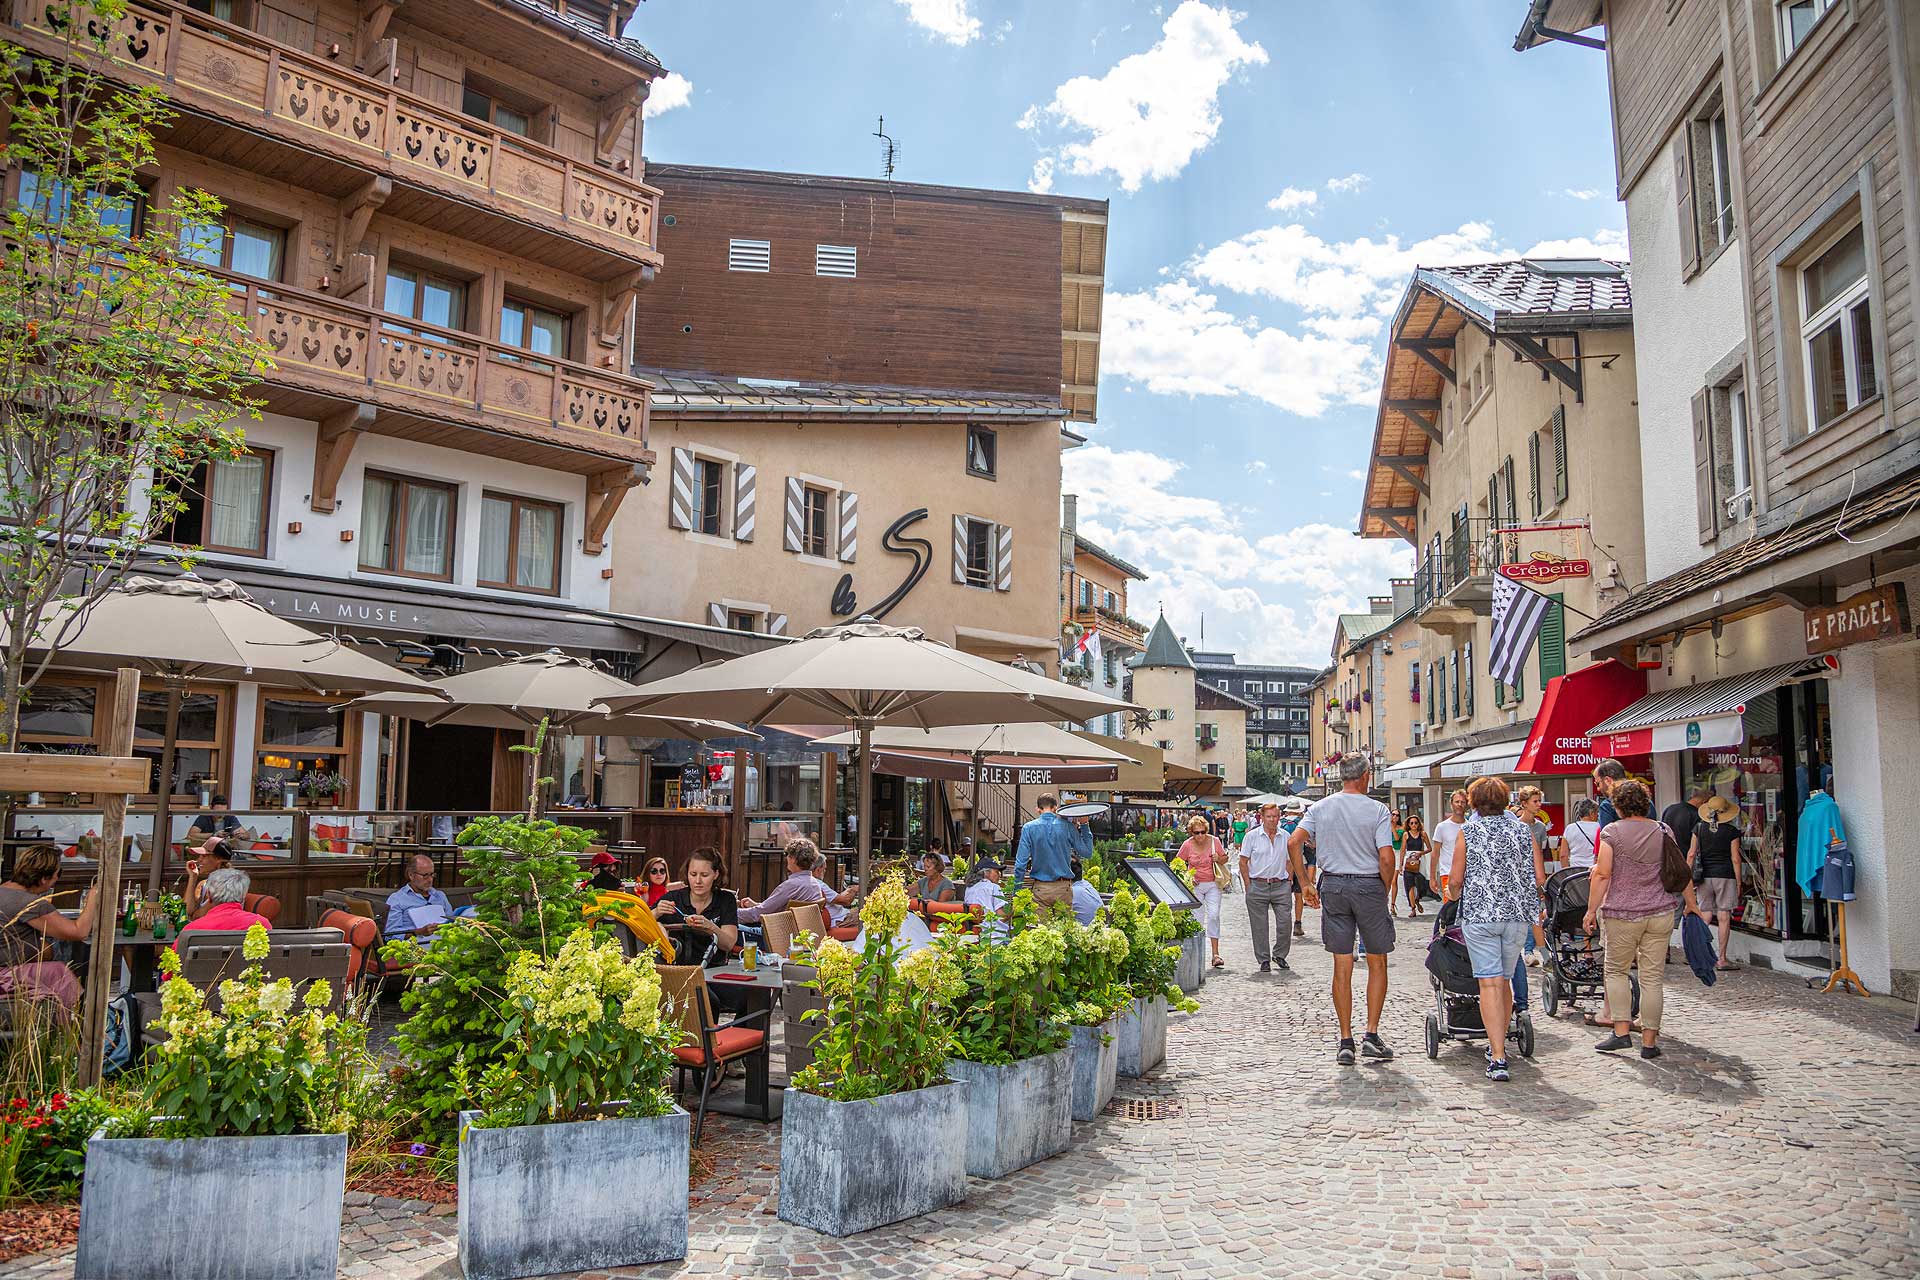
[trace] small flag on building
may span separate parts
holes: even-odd
[[[1098,631],[1090,628],[1082,635],[1079,645],[1080,652],[1090,670],[1100,662],[1102,651],[1101,639]]]
[[[1509,685],[1518,684],[1526,658],[1544,622],[1552,602],[1548,597],[1527,588],[1503,574],[1495,573],[1493,587],[1491,650],[1489,654],[1489,673],[1493,679]]]

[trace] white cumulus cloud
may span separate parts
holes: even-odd
[[[907,11],[908,20],[934,37],[954,45],[963,46],[978,38],[982,30],[982,22],[972,14],[969,0],[896,0],[896,4]]]
[[[1607,193],[1598,188],[1564,188],[1558,193],[1565,197],[1584,202],[1602,198]]]
[[[1484,223],[1468,222],[1454,230],[1407,243],[1394,234],[1343,241],[1326,241],[1298,223],[1271,226],[1231,239],[1201,253],[1187,264],[1187,270],[1201,281],[1244,294],[1266,296],[1309,311],[1344,317],[1366,314],[1399,297],[1414,267],[1494,260],[1502,255],[1493,228]]]
[[[1265,206],[1269,209],[1282,212],[1311,207],[1318,202],[1318,192],[1314,190],[1297,188],[1289,186],[1285,188],[1276,196],[1268,200]]]
[[[1567,258],[1598,258],[1614,260],[1626,260],[1628,256],[1627,236],[1624,230],[1608,228],[1597,231],[1593,235],[1540,241],[1527,251],[1524,256],[1536,258],[1562,257]]]
[[[677,72],[669,72],[652,82],[649,94],[643,106],[643,119],[652,119],[670,110],[689,105],[693,86],[692,82]]]
[[[1349,194],[1358,192],[1370,185],[1371,180],[1369,176],[1363,173],[1355,172],[1342,177],[1330,178],[1325,185],[1329,191],[1341,194]]]
[[[1217,135],[1221,122],[1218,100],[1221,89],[1238,70],[1267,63],[1269,57],[1260,44],[1243,39],[1234,27],[1241,14],[1197,0],[1185,0],[1165,20],[1160,39],[1146,51],[1123,58],[1102,77],[1078,76],[1058,86],[1050,102],[1030,108],[1019,120],[1020,127],[1036,131],[1047,125],[1080,138],[1056,144],[1036,165],[1036,182],[1051,180],[1054,159],[1070,173],[1082,176],[1112,174],[1127,192],[1137,191],[1147,180],[1162,181],[1178,175]],[[1045,179],[1039,174],[1040,164],[1048,165]]]

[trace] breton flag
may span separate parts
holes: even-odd
[[[1519,684],[1525,661],[1543,624],[1552,601],[1548,597],[1527,588],[1503,574],[1495,573],[1493,587],[1492,626],[1489,672],[1494,679],[1509,685]]]

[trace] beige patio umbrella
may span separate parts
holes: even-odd
[[[981,779],[988,766],[1033,767],[1119,766],[1133,759],[1047,722],[1025,723],[938,727],[924,730],[900,727],[878,729],[871,735],[874,750],[967,762],[972,795],[970,822],[972,844],[978,847]],[[857,746],[857,734],[849,733],[817,739],[817,745],[829,747]],[[1020,783],[1015,781],[1016,810]]]
[[[1130,704],[957,650],[933,640],[916,628],[895,628],[864,618],[854,624],[817,629],[794,643],[702,667],[641,686],[637,694],[606,701],[611,711],[722,718],[749,725],[844,723],[858,734],[861,762],[858,784],[858,876],[865,887],[871,850],[872,736],[875,729],[1061,721],[1079,722],[1112,712],[1135,709]]]
[[[605,672],[587,660],[552,650],[521,656],[495,666],[448,676],[432,683],[436,694],[392,693],[363,697],[345,705],[346,710],[396,716],[430,725],[449,724],[515,730],[529,729],[544,720],[556,731],[582,735],[629,735],[700,742],[753,735],[743,727],[722,721],[673,716],[613,715],[597,704],[608,698],[633,695],[639,687]]]
[[[434,686],[324,635],[268,612],[231,580],[208,582],[190,573],[169,580],[136,575],[87,606],[53,607],[38,630],[32,650],[55,649],[61,664],[103,670],[131,667],[164,680],[168,695],[156,792],[155,847],[148,874],[150,892],[158,889],[168,842],[175,743],[184,686],[191,681],[244,681],[327,692],[407,691],[438,699]]]

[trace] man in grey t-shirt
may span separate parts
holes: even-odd
[[[1307,904],[1320,906],[1323,944],[1334,959],[1333,1000],[1340,1027],[1339,1064],[1351,1065],[1356,1058],[1352,1032],[1352,979],[1356,933],[1364,943],[1367,963],[1367,1031],[1358,1048],[1367,1057],[1388,1061],[1394,1054],[1377,1033],[1388,984],[1388,956],[1395,944],[1390,895],[1396,870],[1390,810],[1369,796],[1370,763],[1363,753],[1347,753],[1339,764],[1342,789],[1311,806],[1289,842],[1297,854],[1311,834],[1317,850],[1317,880],[1307,889]]]

